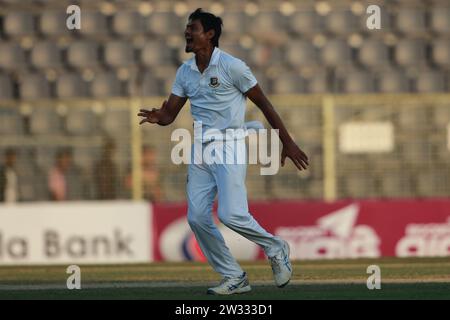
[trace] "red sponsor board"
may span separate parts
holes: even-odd
[[[322,259],[397,256],[450,256],[450,199],[434,199],[432,200],[390,200],[338,201],[333,203],[288,201],[274,202],[253,202],[249,205],[251,213],[266,230],[288,241],[291,247],[291,258],[296,259]],[[186,220],[187,208],[185,204],[166,205],[158,204],[154,206],[154,251],[156,260],[205,260],[191,232]],[[224,226],[219,224],[219,228],[232,252],[238,259],[247,260],[264,258],[262,250],[252,243],[236,234]]]

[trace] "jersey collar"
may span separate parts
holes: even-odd
[[[208,67],[213,65],[217,65],[220,57],[221,51],[218,47],[215,47],[212,54],[209,65]],[[195,54],[187,63],[191,68],[193,70],[199,72],[197,65],[195,61]]]

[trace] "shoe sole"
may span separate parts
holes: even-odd
[[[290,278],[287,282],[281,285],[276,286],[279,288],[283,288],[287,285],[289,284],[290,280]]]
[[[207,290],[207,294],[210,295],[224,295],[241,294],[246,293],[251,291],[251,286],[250,285],[240,288],[238,288],[232,292],[228,293],[219,293],[214,291],[210,289]]]

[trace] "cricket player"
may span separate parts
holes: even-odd
[[[168,101],[164,101],[161,108],[149,110],[141,109],[137,116],[143,117],[139,124],[147,122],[165,126],[172,123],[189,97],[191,105],[191,113],[194,120],[202,123],[204,131],[212,128],[224,133],[227,129],[245,129],[245,113],[247,96],[261,110],[272,127],[279,130],[279,136],[282,143],[281,163],[283,167],[286,157],[290,158],[299,170],[305,170],[309,164],[307,156],[291,138],[278,114],[264,94],[248,66],[242,61],[219,49],[219,42],[222,26],[222,19],[201,9],[197,9],[189,17],[184,34],[186,42],[185,52],[194,52],[194,56],[179,67]],[[224,295],[247,292],[251,290],[247,276],[230,252],[212,218],[212,208],[215,197],[218,196],[218,218],[226,226],[262,247],[271,263],[276,285],[281,288],[287,285],[292,275],[292,268],[289,258],[289,247],[287,242],[269,233],[261,227],[248,211],[247,196],[245,184],[246,164],[211,163],[213,164],[190,162],[188,170],[187,195],[188,207],[188,222],[203,252],[213,269],[224,278],[219,285],[207,290],[207,294]],[[245,137],[224,135],[224,139],[235,139],[245,145]],[[202,142],[204,146],[217,142],[204,135]],[[234,152],[229,150],[225,147],[225,152]]]

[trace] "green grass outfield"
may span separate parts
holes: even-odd
[[[242,265],[247,272],[253,289],[250,293],[225,297],[230,300],[239,299],[287,300],[294,299],[450,299],[450,258],[410,258],[406,259],[396,258],[343,260],[293,261],[294,275],[292,281],[287,287],[280,289],[273,284],[271,269],[267,261],[251,262],[243,262]],[[220,279],[207,264],[197,263],[155,263],[153,264],[127,265],[81,266],[81,290],[67,290],[66,285],[66,266],[42,266],[0,267],[0,299],[155,299],[206,300],[219,298],[205,294],[207,287],[217,283]],[[366,284],[369,276],[366,272],[368,265],[378,265],[381,270],[381,290],[368,290]]]

